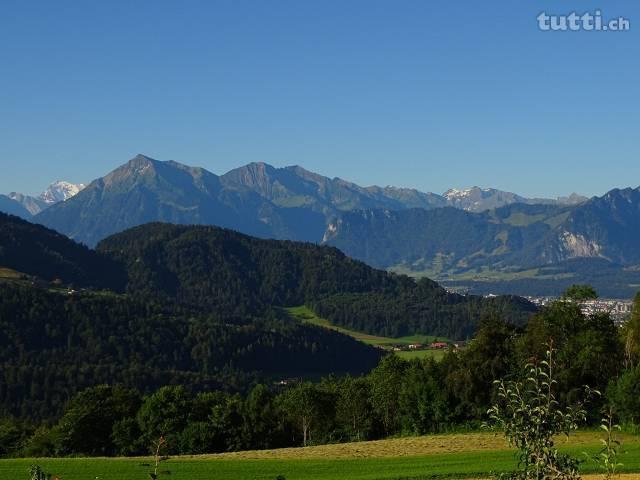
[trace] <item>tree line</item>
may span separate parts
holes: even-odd
[[[258,384],[244,395],[215,390],[193,393],[179,385],[162,387],[146,394],[120,385],[99,385],[82,391],[68,403],[62,416],[52,423],[35,424],[31,421],[7,417],[0,422],[0,453],[4,455],[123,455],[146,454],[150,446],[162,435],[171,454],[209,453],[377,439],[398,435],[411,435],[479,428],[497,399],[496,380],[520,378],[523,364],[544,360],[549,345],[553,344],[558,401],[565,406],[582,404],[585,385],[603,393],[587,405],[586,414],[589,423],[598,423],[603,406],[611,408],[622,423],[633,428],[640,420],[640,298],[638,294],[632,318],[621,328],[616,327],[608,314],[584,315],[576,302],[566,299],[553,303],[536,314],[526,327],[517,327],[494,315],[485,316],[475,339],[462,351],[450,350],[439,363],[431,359],[406,361],[389,354],[370,373],[360,376],[327,377],[318,382],[290,381],[286,385]]]
[[[119,384],[147,393],[167,384],[181,384],[190,392],[218,389],[234,392],[245,392],[261,378],[311,376],[322,376],[333,372],[357,374],[367,372],[377,364],[382,352],[331,330],[301,324],[275,309],[263,317],[221,318],[215,314],[193,313],[177,313],[160,302],[109,293],[53,291],[25,286],[0,283],[0,414],[29,418],[36,421],[53,419],[61,413],[66,402],[80,390],[103,383]]]

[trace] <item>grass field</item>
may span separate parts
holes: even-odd
[[[447,351],[443,349],[441,350],[426,350],[408,351],[404,351],[394,352],[401,358],[407,360],[411,360],[416,358],[420,359],[429,357],[435,359],[433,360],[440,361],[444,356]]]
[[[18,279],[22,278],[23,274],[14,270],[8,268],[2,267],[0,267],[0,279],[18,280]]]
[[[389,268],[389,271],[417,278],[427,277],[437,281],[447,282],[476,281],[486,281],[490,282],[499,281],[510,281],[527,279],[546,280],[557,280],[571,278],[576,275],[568,272],[554,273],[549,273],[545,272],[539,268],[513,271],[499,270],[483,267],[480,271],[474,270],[470,270],[459,272],[456,270],[444,270],[428,268],[421,270],[413,270],[404,265],[397,265]]]
[[[172,474],[164,478],[182,480],[274,480],[281,474],[288,480],[378,480],[458,478],[487,478],[491,471],[505,471],[515,467],[514,452],[508,448],[503,439],[490,434],[471,434],[441,435],[370,442],[257,452],[242,452],[229,454],[173,458],[162,464],[162,470],[169,470]],[[79,459],[34,459],[0,460],[0,480],[27,480],[27,470],[31,464],[36,463],[63,480],[140,480],[147,478],[150,459]],[[581,432],[572,438],[569,444],[559,441],[564,450],[582,458],[584,451],[595,452],[598,448],[599,432]],[[623,436],[626,453],[622,456],[623,472],[640,472],[640,437]],[[586,463],[582,471],[594,473],[594,466]]]
[[[390,350],[394,345],[427,344],[438,341],[448,342],[449,340],[443,337],[437,337],[421,335],[416,335],[397,338],[381,337],[351,330],[331,324],[328,320],[318,317],[315,313],[305,306],[284,309],[291,315],[291,316],[301,322],[315,325],[334,330],[367,344]],[[401,357],[407,359],[432,357],[438,360],[444,355],[444,350],[419,350],[417,351],[401,351],[396,353]]]

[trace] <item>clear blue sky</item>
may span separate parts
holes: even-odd
[[[164,160],[172,159],[220,173],[254,160],[281,166],[296,164],[329,176],[338,176],[364,184],[409,186],[440,193],[451,186],[488,185],[528,195],[600,194],[613,187],[640,185],[640,6],[636,0],[551,0],[466,1],[444,0],[359,0],[55,1],[3,0],[0,10],[0,191],[38,192],[58,177],[80,183],[103,175],[139,152]],[[539,32],[536,18],[542,10],[557,14],[591,10],[600,7],[605,17],[624,16],[631,20],[631,32]]]

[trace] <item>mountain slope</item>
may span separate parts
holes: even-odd
[[[125,277],[122,267],[117,263],[101,254],[91,250],[70,240],[65,236],[41,226],[33,224],[13,216],[0,213],[0,266],[49,281],[59,279],[68,284],[87,287],[109,288],[115,290],[123,289]]]
[[[56,181],[49,185],[46,190],[36,197],[15,192],[11,192],[8,197],[23,206],[30,214],[30,216],[36,215],[54,204],[65,201],[75,195],[86,186],[83,184],[74,184],[64,181]]]
[[[72,197],[38,214],[36,220],[90,246],[111,234],[138,225],[154,221],[188,224],[216,225],[259,237],[320,242],[328,225],[344,212],[365,209],[403,210],[413,208],[431,209],[449,206],[474,211],[483,211],[493,207],[516,202],[557,204],[559,201],[526,199],[510,193],[489,189],[476,189],[447,192],[447,197],[406,188],[370,186],[363,187],[339,178],[329,178],[309,171],[299,166],[276,168],[264,163],[252,163],[219,176],[200,168],[194,168],[174,162],[161,162],[139,154],[128,163],[92,183]],[[74,194],[78,187],[53,184],[62,193]]]
[[[427,194],[414,190],[389,187],[383,188],[375,186],[365,188],[339,178],[330,178],[310,172],[299,166],[276,168],[263,163],[253,163],[229,172],[221,177],[221,182],[228,187],[247,188],[255,192],[279,206],[286,207],[294,205],[304,205],[313,210],[329,214],[363,208],[382,208],[401,209],[413,207],[432,208],[445,205],[442,197],[434,194]]]
[[[18,202],[9,197],[4,195],[0,195],[0,212],[4,212],[6,214],[14,215],[22,218],[27,219],[31,218],[31,213]]]
[[[367,372],[377,364],[383,353],[348,337],[322,328],[302,325],[285,318],[246,318],[236,323],[207,314],[182,314],[131,296],[96,294],[89,292],[67,295],[36,288],[0,284],[0,386],[0,413],[48,419],[57,416],[66,400],[82,389],[101,384],[121,384],[147,392],[166,385],[183,385],[190,390],[247,390],[253,382],[280,378]]]
[[[500,207],[514,203],[528,203],[527,199],[518,195],[511,193],[488,188],[482,189],[478,187],[472,187],[472,188],[460,190],[456,189],[451,189],[443,194],[446,199],[449,206],[472,212],[479,212]]]
[[[596,197],[572,210],[567,219],[557,228],[552,237],[547,240],[544,255],[547,262],[555,262],[580,257],[603,258],[622,265],[631,265],[640,264],[640,188],[636,189],[627,188],[623,190],[615,189],[600,197]]]
[[[498,208],[518,203],[533,205],[556,205],[560,206],[577,205],[588,200],[587,198],[574,193],[566,197],[560,197],[556,199],[534,198],[527,198],[513,193],[490,188],[481,188],[476,186],[471,188],[463,189],[451,189],[443,194],[448,206],[450,206],[471,212],[481,212]]]
[[[53,204],[65,201],[78,194],[81,190],[85,188],[85,184],[74,184],[66,181],[58,180],[49,185],[48,187],[38,198],[48,204]]]
[[[415,206],[429,208],[442,204],[440,197],[413,190],[375,187],[363,188],[340,179],[329,179],[297,167],[278,169],[258,162],[231,171],[220,177],[200,168],[189,167],[175,162],[162,162],[139,155],[103,178],[95,181],[67,201],[54,205],[37,215],[36,221],[61,232],[79,241],[92,245],[111,234],[152,221],[160,221],[181,224],[196,224],[213,225],[235,229],[254,236],[319,242],[328,222],[342,211],[357,208],[381,207],[399,209]]]
[[[14,192],[12,192],[7,196],[11,199],[23,206],[31,215],[35,215],[45,209],[49,206],[45,201],[39,198]]]
[[[520,299],[511,297],[487,299],[449,294],[434,282],[424,279],[417,283],[409,278],[374,269],[360,262],[352,260],[336,249],[301,243],[258,239],[214,227],[181,226],[162,224],[149,224],[109,237],[98,245],[98,250],[117,259],[127,265],[129,274],[128,292],[138,295],[147,295],[197,310],[217,313],[229,318],[248,314],[263,315],[273,307],[288,307],[306,304],[333,323],[365,332],[395,337],[410,334],[426,334],[465,339],[473,334],[481,317],[489,312],[503,314],[515,323],[525,322],[534,307]]]
[[[322,229],[323,220],[312,215],[304,216],[296,209],[280,210],[251,191],[225,189],[221,184],[219,177],[203,169],[189,167],[173,162],[161,162],[139,155],[106,176],[93,182],[75,196],[64,202],[55,205],[36,216],[36,221],[59,231],[79,241],[92,245],[111,234],[152,221],[162,221],[180,224],[210,224],[234,229],[258,236],[270,236],[278,238],[299,236],[289,227],[294,226],[306,237]]]
[[[338,247],[349,255],[381,268],[393,267],[429,275],[441,281],[456,280],[459,285],[463,278],[472,282],[485,280],[495,285],[500,281],[539,275],[542,270],[549,272],[548,266],[563,265],[554,274],[548,273],[550,279],[573,277],[573,283],[592,277],[587,263],[566,263],[571,259],[602,260],[609,262],[608,271],[617,269],[622,277],[632,279],[632,270],[624,270],[640,264],[640,189],[612,190],[614,191],[575,206],[513,204],[489,212],[475,213],[445,209],[431,211],[411,210],[393,212],[376,210],[347,213],[329,226],[324,239],[325,243]],[[609,287],[603,277],[603,287]],[[523,290],[514,290],[522,295]]]
[[[221,258],[202,257],[185,243],[174,250],[171,244],[161,247],[172,253],[181,273],[177,278],[184,287],[172,293],[172,278],[166,275],[176,264],[154,264],[155,252],[147,248],[131,251],[131,259],[141,254],[145,261],[130,263],[129,283],[122,263],[105,253],[93,251],[41,226],[28,223],[16,217],[0,214],[0,269],[7,268],[47,280],[57,279],[80,286],[128,290],[128,294],[84,289],[71,293],[38,281],[31,282],[19,277],[0,278],[0,414],[28,415],[32,418],[48,418],[57,414],[67,399],[80,389],[102,383],[119,383],[147,391],[169,384],[182,384],[191,389],[245,389],[258,379],[297,377],[366,372],[378,363],[382,352],[333,331],[300,324],[275,307],[281,301],[273,292],[287,292],[290,286],[286,274],[261,278],[233,252],[242,252],[243,246],[231,231]],[[166,237],[140,226],[144,240],[164,244]],[[149,283],[133,281],[148,267],[147,261],[151,262]],[[129,258],[120,250],[118,258]],[[206,283],[206,275],[211,275],[211,282]]]
[[[469,270],[487,265],[508,265],[516,261],[525,266],[537,261],[532,252],[552,229],[548,222],[564,212],[564,208],[553,206],[516,204],[491,212],[473,213],[449,207],[430,211],[415,209],[402,211],[372,210],[346,213],[328,228],[323,241],[339,248],[349,255],[380,268],[387,268],[401,264],[417,271]]]

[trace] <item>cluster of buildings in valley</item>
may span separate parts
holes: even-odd
[[[607,313],[611,315],[615,322],[619,324],[624,322],[632,312],[633,308],[633,301],[621,299],[602,299],[587,300],[580,302],[581,309],[584,314]],[[558,297],[524,297],[537,306],[544,306],[556,300]]]
[[[446,341],[439,341],[435,341],[430,343],[426,343],[398,344],[391,345],[391,350],[396,352],[405,351],[437,350],[445,350],[451,347],[455,350],[458,350],[466,346],[467,342],[460,341],[455,343]]]
[[[633,301],[628,299],[613,299],[599,298],[594,300],[587,300],[580,302],[581,309],[585,315],[597,313],[609,313],[617,324],[623,323],[631,314],[633,310]],[[545,306],[554,301],[558,300],[559,297],[551,296],[523,296],[529,301],[539,307]],[[445,287],[448,292],[464,295],[469,295],[469,289],[465,287]],[[486,298],[496,297],[498,295],[492,294],[486,294]]]

